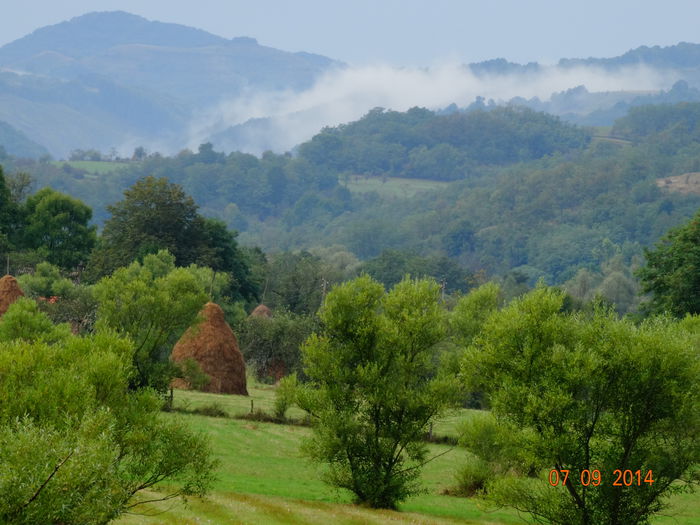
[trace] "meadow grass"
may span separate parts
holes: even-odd
[[[210,495],[203,500],[192,498],[187,505],[169,502],[144,506],[140,511],[150,515],[128,515],[121,518],[118,524],[219,524],[238,523],[289,524],[432,523],[438,524],[459,523],[487,525],[507,525],[524,522],[523,517],[510,510],[486,508],[479,500],[446,495],[445,491],[453,486],[455,472],[466,458],[466,451],[457,447],[429,444],[430,455],[435,458],[424,466],[421,479],[424,493],[410,498],[399,507],[399,512],[373,510],[352,504],[352,495],[347,491],[331,488],[322,481],[323,466],[316,464],[302,454],[301,445],[312,429],[302,426],[267,423],[227,417],[212,417],[174,412],[163,417],[184,418],[194,429],[210,436],[215,456],[220,463],[217,480]],[[274,386],[249,384],[250,397],[213,394],[176,390],[174,394],[174,408],[191,410],[216,405],[231,416],[240,416],[249,412],[251,398],[255,409],[271,413],[274,401]],[[696,494],[673,496],[671,509],[652,523],[663,525],[688,525],[699,522],[700,502]],[[458,425],[474,411],[461,410],[454,412],[435,425],[433,434],[456,436]],[[298,409],[291,409],[287,415],[301,419],[304,414]],[[167,492],[167,487],[160,487],[160,491]]]
[[[63,164],[67,164],[74,168],[84,170],[89,173],[98,174],[103,174],[115,171],[122,168],[130,166],[130,163],[122,162],[94,161],[54,161],[53,164],[60,168]]]

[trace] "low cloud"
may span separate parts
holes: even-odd
[[[613,72],[591,67],[562,68],[555,66],[542,66],[538,71],[505,75],[474,75],[469,68],[454,64],[444,64],[425,69],[382,66],[353,67],[331,71],[319,78],[311,88],[302,92],[263,92],[249,93],[222,103],[201,115],[191,123],[188,146],[195,149],[198,144],[212,139],[220,149],[245,151],[258,154],[267,149],[281,153],[310,138],[325,126],[332,126],[356,120],[375,107],[404,111],[415,106],[439,109],[454,103],[461,107],[468,106],[479,96],[503,103],[515,97],[549,99],[552,95],[583,84],[591,92],[625,91],[646,92],[667,89],[680,77],[672,72],[663,72],[644,66],[624,67]]]

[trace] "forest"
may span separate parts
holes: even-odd
[[[376,108],[357,122],[325,129],[287,154],[220,153],[209,142],[170,157],[138,147],[130,158],[77,149],[67,161],[20,159],[0,151],[0,249],[7,272],[0,287],[0,523],[150,523],[164,512],[172,522],[253,514],[286,505],[311,522],[381,522],[385,519],[425,522],[517,523],[521,515],[534,522],[571,525],[664,523],[659,516],[671,513],[675,523],[692,523],[700,513],[694,491],[700,481],[700,252],[700,191],[692,185],[700,166],[700,103],[634,107],[610,129],[583,128],[523,107],[433,111],[416,107],[403,113]],[[174,349],[211,330],[213,307],[240,347],[244,395],[224,394],[205,361],[176,360]],[[190,496],[191,507],[168,508],[168,501]]]

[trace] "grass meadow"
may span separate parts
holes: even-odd
[[[91,174],[103,174],[115,171],[130,165],[130,163],[124,162],[93,161],[56,161],[52,163],[60,168],[63,164],[67,164],[74,168],[84,170]]]
[[[250,412],[252,399],[254,409],[271,413],[274,399],[274,386],[258,385],[249,386],[250,397],[209,394],[176,390],[174,396],[174,407],[178,410],[163,417],[184,418],[196,429],[210,436],[216,456],[220,463],[217,480],[210,495],[205,499],[191,498],[186,505],[171,501],[143,506],[137,514],[126,515],[117,522],[121,525],[154,524],[187,525],[194,524],[376,524],[381,523],[509,525],[528,521],[513,510],[487,508],[478,500],[447,495],[445,491],[452,486],[454,473],[466,456],[465,451],[446,445],[430,444],[430,452],[436,458],[425,466],[422,476],[424,494],[411,498],[401,505],[399,512],[373,510],[351,504],[351,493],[330,488],[321,479],[322,467],[305,458],[300,449],[302,442],[310,433],[309,427],[261,422],[232,417]],[[675,496],[669,517],[661,517],[653,523],[687,525],[700,523],[700,498],[697,494]],[[456,436],[459,422],[470,414],[465,410],[449,415],[434,426],[434,435]],[[180,412],[213,407],[231,417],[213,417]],[[296,408],[288,412],[289,417],[301,419],[304,414]],[[158,490],[166,495],[168,487],[163,485]]]

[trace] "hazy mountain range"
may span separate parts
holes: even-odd
[[[11,154],[37,157],[47,151],[56,157],[65,157],[71,150],[95,148],[106,152],[113,148],[126,155],[138,145],[167,154],[211,140],[218,149],[260,152],[266,149],[285,151],[319,131],[321,127],[355,120],[377,105],[402,111],[413,106],[462,109],[514,102],[557,114],[581,124],[607,125],[633,105],[684,100],[700,100],[700,45],[684,43],[668,47],[641,47],[615,58],[562,59],[557,65],[513,64],[501,58],[477,64],[409,70],[378,66],[355,68],[326,57],[307,53],[292,53],[260,45],[251,37],[227,39],[187,26],[151,21],[123,12],[89,13],[34,32],[0,48],[0,144]]]

